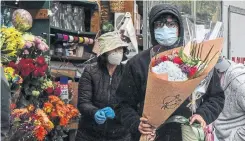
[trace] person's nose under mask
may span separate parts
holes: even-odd
[[[123,52],[113,52],[109,54],[108,57],[108,62],[113,65],[120,65],[121,62],[123,58]]]
[[[154,32],[156,41],[161,45],[166,46],[170,46],[174,44],[178,39],[178,35],[177,34],[178,30],[177,27],[167,27],[165,24],[163,27],[155,29]]]

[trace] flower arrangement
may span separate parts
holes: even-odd
[[[35,52],[35,57],[39,55],[43,52],[45,52],[50,49],[49,48],[48,45],[47,45],[45,40],[41,37],[39,36],[35,36],[29,33],[25,33],[23,36],[23,38],[25,42],[23,54],[25,54],[27,57],[29,54],[32,55],[34,54],[31,52]]]
[[[24,33],[20,32],[13,27],[9,28],[3,27],[1,29],[1,39],[0,44],[2,57],[4,57],[4,73],[11,86],[15,85],[19,87],[19,94],[14,103],[11,104],[11,128],[9,134],[9,140],[20,140],[31,141],[35,140],[39,141],[48,140],[62,140],[65,136],[63,130],[70,130],[67,126],[70,121],[78,119],[80,115],[77,109],[73,106],[64,102],[59,98],[61,94],[61,89],[59,85],[51,81],[50,74],[48,67],[48,61],[45,55],[49,48],[44,39],[40,37],[32,35],[31,33]],[[29,17],[21,16],[16,11],[14,18],[17,28],[25,31],[31,27],[31,20]],[[29,19],[26,23],[25,18]],[[21,13],[23,10],[19,10]]]
[[[189,53],[185,51],[183,46],[179,51],[179,52],[175,50],[170,54],[159,56],[154,59],[153,58],[152,67],[152,71],[157,74],[161,74],[165,73],[168,74],[168,80],[171,81],[184,81],[198,77],[209,64],[213,59],[219,52],[217,52],[211,57],[210,54],[214,46],[210,49],[207,55],[203,61],[202,62],[201,58],[203,47],[202,43],[198,45],[195,43],[191,43],[191,47]],[[212,58],[209,60],[206,58]]]
[[[38,108],[36,110],[35,107],[32,105],[30,105],[25,108],[18,109],[14,109],[11,114],[11,124],[13,124],[14,125],[12,129],[12,134],[10,137],[10,139],[16,137],[17,131],[25,135],[20,135],[23,137],[18,137],[18,139],[22,138],[24,140],[32,139],[34,140],[43,141],[48,133],[49,132],[54,128],[54,124],[50,121],[48,117],[43,110]]]
[[[18,30],[13,27],[9,27],[9,28],[3,26],[1,29],[0,37],[1,37],[0,43],[1,55],[1,62],[8,62],[9,60],[13,60],[13,58],[17,57],[17,52],[18,54],[19,50],[23,48],[25,43],[22,37],[22,33],[18,31]]]
[[[25,135],[21,137],[24,141],[27,138],[35,140],[42,141],[46,139],[50,133],[54,134],[51,138],[51,140],[54,140],[65,135],[63,131],[66,127],[69,122],[74,119],[78,119],[80,115],[79,112],[73,105],[69,104],[65,104],[59,97],[55,96],[49,96],[47,101],[44,104],[42,109],[38,108],[31,104],[25,108],[15,109],[12,111],[11,116],[12,132],[10,136],[10,139],[16,137],[16,131],[20,132]],[[20,137],[17,138],[20,139]],[[56,131],[58,130],[59,132]]]
[[[75,119],[74,118],[79,116],[79,112],[73,105],[69,104],[65,104],[59,97],[51,95],[50,97],[49,95],[49,99],[48,101],[44,103],[43,109],[48,116],[53,120],[57,120],[59,121],[59,125],[64,127],[65,126],[68,124],[71,119]]]

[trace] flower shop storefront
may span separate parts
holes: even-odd
[[[130,12],[134,17],[134,1],[125,1],[121,7],[117,8],[117,2],[110,4],[109,1],[104,3],[93,0],[82,0],[80,1],[1,1],[1,52],[1,66],[4,70],[4,75],[9,85],[11,93],[10,130],[5,136],[5,140],[12,141],[22,140],[27,141],[67,141],[74,141],[76,130],[78,127],[78,122],[81,116],[77,108],[78,81],[82,73],[85,66],[95,61],[96,57],[96,53],[93,49],[96,37],[100,30],[114,30],[113,26],[115,13],[123,13]],[[103,29],[100,24],[105,24]],[[113,11],[107,11],[109,7]]]

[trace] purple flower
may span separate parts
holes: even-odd
[[[191,67],[185,64],[183,64],[179,66],[182,71],[183,72],[188,74],[190,70]]]

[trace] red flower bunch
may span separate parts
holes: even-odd
[[[26,58],[28,59],[22,58],[17,65],[18,71],[19,71],[21,76],[24,77],[28,76],[28,74],[29,76],[31,72],[32,73],[35,69],[35,67],[33,59]]]
[[[30,75],[30,74],[34,74],[32,75],[36,77],[41,77],[45,75],[45,73],[48,68],[48,66],[43,56],[40,56],[34,60],[30,58],[23,58],[18,62],[20,63],[15,64],[14,62],[10,62],[8,65],[8,66],[13,68],[17,71],[15,72],[21,73],[19,74],[23,77],[26,77]]]
[[[34,76],[37,77],[41,76],[41,77],[45,75],[45,73],[48,68],[48,66],[46,62],[45,63],[45,58],[42,56],[38,56],[40,57],[37,57],[35,61],[36,65],[36,67],[33,73]]]
[[[60,96],[61,92],[61,90],[60,86],[58,86],[54,88],[53,87],[49,87],[46,89],[44,90],[48,93],[47,94],[51,95]]]

